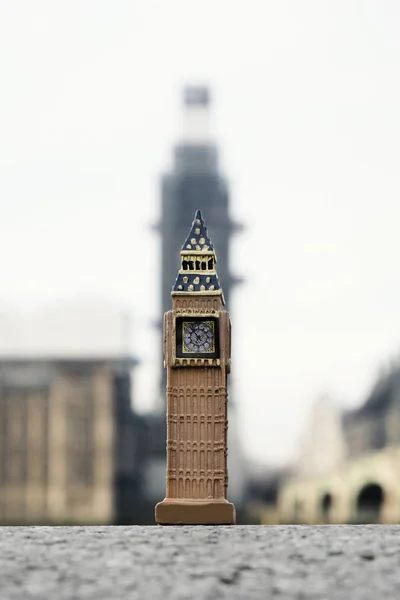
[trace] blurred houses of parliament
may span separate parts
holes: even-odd
[[[400,361],[392,361],[389,367],[381,373],[364,400],[358,408],[344,410],[326,394],[320,396],[313,405],[308,424],[304,433],[297,457],[293,464],[267,472],[263,470],[249,482],[247,512],[254,522],[269,524],[337,524],[400,523]]]
[[[165,494],[165,376],[162,367],[162,348],[160,327],[160,388],[157,408],[153,414],[139,415],[135,411],[131,391],[135,367],[140,360],[123,353],[71,355],[65,353],[38,357],[14,353],[0,358],[0,524],[63,524],[154,523],[154,506]],[[160,268],[162,279],[160,315],[170,308],[170,293],[174,281],[181,243],[196,209],[200,208],[210,226],[210,233],[216,245],[220,277],[228,308],[233,288],[240,280],[231,273],[229,266],[229,245],[232,234],[242,228],[230,219],[228,186],[218,167],[218,150],[210,134],[209,122],[210,94],[206,87],[189,87],[183,91],[183,135],[175,147],[172,171],[162,177],[161,218],[156,228],[161,238]],[[229,498],[236,504],[239,515],[244,506],[246,483],[244,476],[245,471],[237,430],[234,392],[231,386],[230,394],[229,467]]]
[[[118,359],[105,357],[65,358],[19,358],[1,359],[0,371],[0,522],[12,524],[29,523],[103,523],[124,521],[130,514],[132,505],[141,503],[140,476],[140,447],[146,432],[141,419],[131,411],[130,374],[137,361],[133,359]]]
[[[280,522],[291,523],[400,523],[400,364],[395,362],[378,379],[363,403],[358,409],[342,411],[329,397],[323,396],[315,403],[297,464],[280,485],[277,510]]]

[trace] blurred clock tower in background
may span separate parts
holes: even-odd
[[[172,170],[162,177],[161,213],[161,222],[159,226],[162,241],[161,247],[162,282],[160,315],[169,309],[171,301],[171,282],[175,278],[176,263],[180,250],[180,242],[186,235],[187,223],[190,222],[196,209],[200,208],[207,223],[212,238],[219,241],[216,250],[218,258],[219,274],[227,306],[229,307],[232,288],[242,280],[232,274],[229,267],[229,256],[230,240],[233,233],[243,229],[242,225],[233,222],[230,216],[230,201],[227,179],[219,172],[218,149],[212,137],[210,129],[210,90],[206,87],[188,87],[184,89],[183,102],[183,118],[181,138],[174,149]],[[160,368],[161,378],[165,377],[164,370]],[[165,388],[163,380],[160,385]]]
[[[163,314],[169,310],[171,303],[171,286],[176,274],[176,265],[179,258],[181,241],[185,238],[187,231],[187,224],[191,222],[194,212],[199,208],[208,224],[208,228],[211,238],[217,241],[215,248],[218,258],[218,271],[227,307],[229,311],[233,287],[243,280],[231,273],[229,263],[230,241],[233,234],[243,229],[243,225],[234,222],[230,215],[230,200],[227,179],[219,172],[218,147],[213,139],[210,124],[210,111],[211,99],[209,89],[205,86],[190,86],[183,89],[183,114],[181,136],[174,148],[172,169],[162,177],[161,188],[161,219],[156,228],[161,236],[161,254],[160,259],[161,275],[160,330],[160,363],[159,410],[161,414],[165,415],[165,397],[166,373],[163,367],[161,338],[162,334],[161,322]],[[237,415],[236,404],[241,402],[235,398],[234,387],[231,381],[229,391],[229,451],[228,460],[230,496],[239,510],[245,485],[243,477],[244,468],[237,428]],[[233,313],[233,345],[235,344],[234,325],[235,316]]]

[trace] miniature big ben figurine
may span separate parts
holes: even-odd
[[[181,267],[172,290],[172,309],[164,314],[164,366],[167,370],[167,455],[166,498],[155,506],[156,523],[166,525],[189,524],[216,524],[227,525],[235,523],[235,506],[227,500],[228,475],[227,470],[227,375],[230,370],[230,321],[216,271],[216,255],[202,216],[199,209],[195,215],[190,232],[181,250]]]

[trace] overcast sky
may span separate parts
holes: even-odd
[[[10,311],[40,312],[45,329],[30,328],[30,346],[44,344],[56,330],[54,314],[62,320],[72,302],[76,320],[83,320],[89,303],[111,310],[127,309],[133,314],[131,350],[143,360],[135,381],[135,401],[142,410],[151,406],[157,396],[158,338],[151,324],[159,313],[159,241],[149,227],[159,216],[159,176],[170,167],[171,149],[180,132],[180,89],[187,83],[210,83],[214,98],[213,122],[224,172],[230,180],[233,218],[246,222],[246,232],[237,237],[232,249],[232,271],[246,277],[246,284],[237,289],[232,307],[234,334],[234,372],[243,446],[248,456],[273,464],[291,460],[311,403],[326,390],[343,406],[354,406],[365,397],[380,364],[398,352],[400,335],[399,227],[400,157],[400,3],[396,0],[200,0],[0,0],[0,307],[3,312],[3,336],[0,348],[17,347],[21,340],[12,337]]]

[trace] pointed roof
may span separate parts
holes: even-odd
[[[197,209],[191,228],[186,240],[183,245],[181,251],[187,253],[194,252],[203,252],[214,253],[214,247],[208,235],[206,226],[201,211]]]
[[[195,292],[204,293],[221,293],[221,286],[215,269],[216,257],[214,247],[211,240],[208,235],[206,226],[200,210],[197,210],[192,223],[190,231],[181,250],[181,266],[172,290],[173,293],[191,293]]]
[[[171,292],[198,292],[202,293],[207,292],[216,292],[221,291],[221,288],[218,276],[215,272],[211,275],[207,274],[201,274],[190,272],[184,273],[180,271],[177,277]]]

